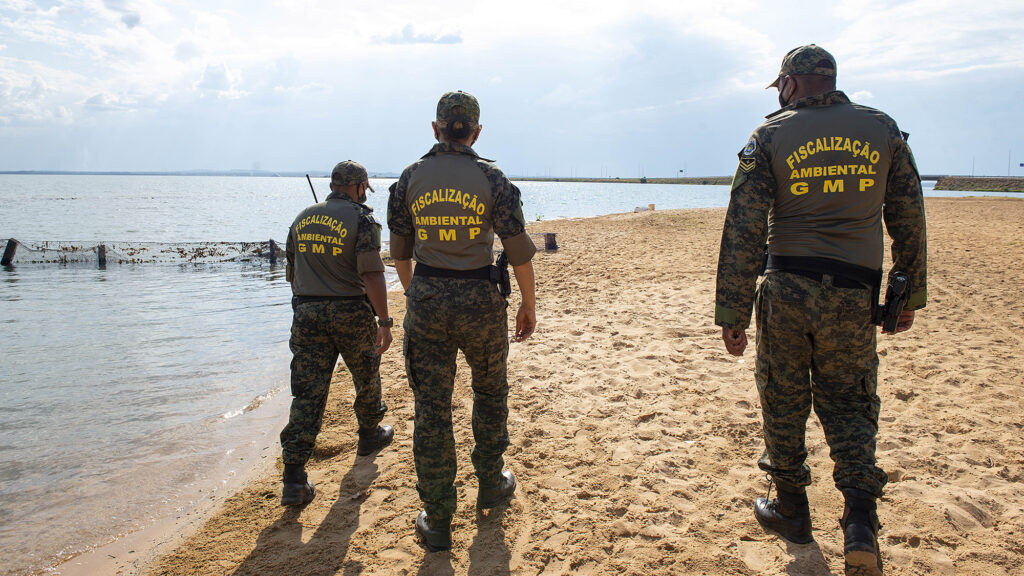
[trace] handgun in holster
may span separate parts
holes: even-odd
[[[895,331],[900,316],[911,295],[911,282],[907,274],[900,272],[895,272],[890,275],[884,302],[880,310],[879,317],[876,323],[882,326],[883,331],[891,333]]]
[[[491,266],[491,281],[497,285],[500,295],[506,299],[511,295],[511,286],[509,270],[508,271],[509,262],[506,255],[503,251],[499,256],[495,264]]]

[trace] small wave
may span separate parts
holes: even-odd
[[[277,387],[264,394],[257,396],[245,406],[239,409],[224,413],[221,417],[225,419],[233,418],[255,410],[267,401],[273,398],[283,390],[283,387]]]

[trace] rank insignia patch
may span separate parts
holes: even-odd
[[[739,162],[739,167],[743,172],[747,173],[753,170],[756,164],[756,161],[752,159],[744,159]]]
[[[756,140],[752,137],[748,142],[745,148],[743,149],[742,154],[744,156],[751,156],[756,150],[757,145]]]

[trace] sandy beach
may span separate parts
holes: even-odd
[[[752,504],[768,485],[754,463],[762,448],[760,410],[753,378],[753,352],[738,360],[725,352],[713,319],[714,277],[724,209],[647,212],[530,224],[530,232],[556,232],[561,249],[536,256],[539,330],[530,341],[512,345],[509,364],[511,445],[505,459],[520,481],[512,504],[485,514],[475,511],[476,483],[471,464],[469,369],[460,362],[454,404],[459,461],[459,509],[453,524],[454,550],[428,555],[412,533],[419,506],[411,450],[413,409],[401,352],[402,329],[395,326],[395,345],[382,360],[382,376],[396,443],[375,457],[357,457],[351,381],[342,364],[336,372],[324,427],[308,470],[319,494],[302,510],[280,508],[280,462],[229,499],[162,556],[152,561],[117,559],[117,574],[177,575],[536,574],[757,574],[842,574],[841,496],[831,482],[831,463],[818,420],[811,416],[807,440],[815,482],[809,490],[816,542],[795,546],[763,531],[752,516]],[[891,479],[879,507],[886,574],[1002,575],[1024,573],[1024,412],[1022,404],[1024,341],[1024,200],[1002,198],[962,199],[928,198],[930,301],[907,334],[879,337],[881,415],[878,460]],[[395,318],[403,318],[404,297],[394,292],[390,301]],[[519,304],[514,290],[510,311]]]

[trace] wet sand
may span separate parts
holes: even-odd
[[[476,484],[469,458],[471,447],[469,370],[460,363],[454,405],[459,462],[459,509],[453,524],[455,547],[450,553],[427,554],[413,534],[412,521],[420,509],[411,454],[412,405],[399,344],[386,354],[381,369],[397,441],[375,457],[357,457],[351,381],[342,365],[336,374],[326,418],[309,471],[319,493],[303,511],[280,508],[279,464],[232,497],[178,547],[153,562],[124,565],[122,572],[166,575],[259,574],[316,575],[339,574],[842,574],[841,496],[831,483],[831,463],[819,424],[812,415],[807,435],[815,484],[809,489],[816,542],[795,546],[763,531],[752,517],[751,504],[767,487],[754,461],[762,450],[760,410],[752,373],[752,350],[739,360],[726,354],[712,320],[715,267],[724,209],[639,213],[531,224],[531,232],[557,232],[561,250],[537,254],[539,332],[529,342],[512,345],[509,368],[511,445],[506,460],[521,484],[511,505],[483,514],[475,511]],[[891,481],[879,506],[886,574],[1000,575],[1024,572],[1024,412],[1022,404],[1024,341],[1024,201],[1003,198],[959,199],[928,198],[931,301],[908,334],[879,337],[881,415],[878,456]],[[394,316],[403,318],[404,298],[392,293]]]

